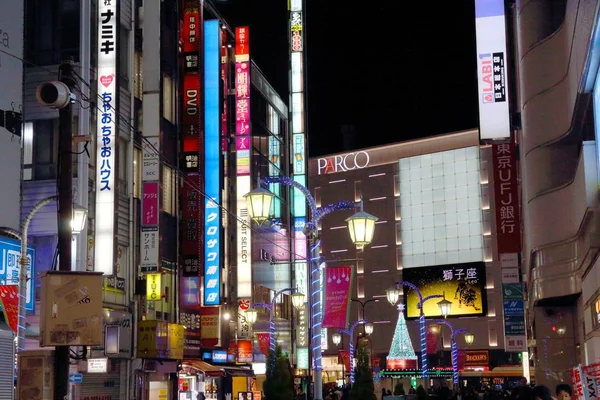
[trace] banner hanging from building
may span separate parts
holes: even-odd
[[[19,312],[18,297],[18,285],[0,285],[0,301],[4,315],[6,321],[10,328],[16,333],[18,332],[18,316]]]
[[[341,328],[346,329],[350,310],[349,305],[353,279],[353,266],[338,266],[336,267],[327,267],[325,270],[323,319],[322,328]]]
[[[517,171],[514,145],[510,143],[502,143],[492,145],[494,180],[494,193],[497,239],[498,253],[520,253],[521,247],[519,197],[517,177]]]
[[[480,136],[482,140],[489,139],[498,139],[510,137],[510,129],[507,64],[506,49],[506,34],[504,0],[475,0],[476,29],[476,41],[477,53]]]

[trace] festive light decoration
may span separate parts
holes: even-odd
[[[456,329],[454,327],[451,323],[444,319],[445,320],[435,320],[436,324],[445,325],[449,327],[451,331],[451,351],[452,361],[453,381],[454,385],[459,385],[458,362],[458,350],[456,340],[456,335],[467,332],[467,329],[462,328]]]
[[[428,372],[427,348],[426,337],[425,315],[423,310],[423,306],[426,301],[437,298],[443,298],[443,295],[431,295],[424,298],[417,286],[409,282],[401,281],[396,282],[396,287],[403,286],[415,291],[419,299],[417,307],[420,311],[419,324],[419,334],[421,353],[421,363],[422,377],[426,379]],[[393,288],[391,288],[386,291],[388,296],[388,301],[398,300],[399,293],[394,292]]]
[[[416,366],[413,360],[416,361],[417,359],[407,328],[404,316],[404,305],[401,304],[397,306],[399,312],[398,315],[398,320],[392,341],[389,353],[386,359],[387,369],[395,369],[415,367]]]
[[[357,321],[348,329],[343,329],[338,332],[342,333],[347,334],[350,339],[349,349],[350,367],[350,381],[354,384],[354,361],[353,363],[355,349],[353,341],[353,337],[354,329],[360,324],[365,324],[369,321],[362,319]]]

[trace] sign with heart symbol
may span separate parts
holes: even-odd
[[[100,77],[100,81],[103,86],[107,87],[111,85],[113,81],[114,77],[114,75],[105,75]]]

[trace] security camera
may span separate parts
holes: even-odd
[[[68,86],[60,81],[50,81],[38,85],[36,92],[36,98],[41,105],[61,109],[65,107],[73,100],[73,96]]]

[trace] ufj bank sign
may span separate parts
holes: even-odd
[[[318,167],[318,175],[334,173],[366,168],[370,162],[370,157],[368,153],[364,151],[358,151],[360,152],[355,152],[323,158],[317,159]]]

